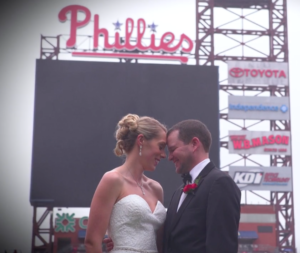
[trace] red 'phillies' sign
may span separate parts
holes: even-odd
[[[268,78],[275,77],[282,78],[280,77],[286,78],[286,72],[285,74],[284,70],[280,70],[262,69],[249,69],[245,68],[245,69],[237,67],[229,69],[229,73],[231,76],[236,78],[244,76],[249,77],[247,76],[255,77],[259,76],[260,77],[266,77]]]
[[[193,48],[193,42],[189,37],[184,34],[182,34],[178,43],[173,45],[175,38],[174,34],[171,32],[164,33],[160,40],[159,46],[155,44],[155,34],[151,34],[150,44],[146,46],[142,45],[142,41],[146,28],[146,23],[144,19],[138,19],[137,23],[136,44],[131,44],[130,39],[133,33],[134,23],[133,19],[129,18],[126,19],[124,44],[120,42],[120,34],[116,31],[114,43],[110,44],[109,41],[109,33],[107,29],[103,28],[99,28],[99,15],[95,14],[94,20],[93,48],[97,50],[99,36],[102,35],[104,39],[104,49],[113,49],[130,51],[137,50],[144,52],[150,50],[154,52],[159,52],[163,51],[169,53],[174,53],[180,49],[185,53],[190,53]],[[83,6],[77,5],[71,5],[64,8],[60,11],[58,16],[60,21],[63,22],[67,20],[67,14],[70,13],[71,17],[70,36],[66,43],[67,47],[73,47],[76,45],[77,29],[89,23],[91,17],[91,13],[89,9]],[[187,63],[188,57],[183,56],[165,55],[153,55],[130,53],[108,53],[86,52],[73,52],[72,55],[81,56],[113,57],[124,58],[132,58],[174,60],[179,60],[184,63]],[[78,12],[83,12],[85,16],[84,20],[80,21],[78,19]],[[184,40],[187,44],[187,47],[183,46]]]

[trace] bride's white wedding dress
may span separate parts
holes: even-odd
[[[156,232],[164,222],[166,217],[166,211],[162,203],[158,201],[153,214],[147,202],[141,197],[135,194],[131,194],[121,199],[114,205],[111,216],[108,229],[108,234],[114,243],[114,247],[111,253],[157,253],[156,238]]]

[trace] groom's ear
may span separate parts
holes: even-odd
[[[195,151],[199,149],[200,148],[204,149],[203,148],[201,141],[196,137],[193,137],[190,143],[191,143],[193,151]]]

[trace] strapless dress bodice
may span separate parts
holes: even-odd
[[[166,216],[166,211],[162,203],[158,201],[154,211],[152,212],[147,202],[141,197],[139,195],[131,194],[121,199],[114,205],[110,219],[108,230],[108,234],[114,243],[114,247],[111,253],[157,253],[156,238],[156,232],[164,223]]]

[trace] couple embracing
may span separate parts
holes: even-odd
[[[209,159],[209,151],[211,143],[211,134],[205,125],[197,120],[186,120],[176,124],[168,130],[165,126],[155,119],[150,117],[140,117],[129,113],[119,121],[116,133],[116,147],[114,151],[117,156],[127,156],[124,164],[104,174],[95,192],[91,206],[85,243],[87,253],[102,253],[102,239],[107,230],[113,244],[112,253],[155,253],[159,252],[170,253],[236,253],[238,249],[238,229],[240,214],[240,190],[229,176],[215,167]],[[167,145],[168,151],[168,159],[174,163],[177,173],[183,177],[184,183],[174,193],[166,212],[163,203],[163,190],[160,184],[144,175],[144,171],[154,171],[161,158],[166,158],[165,149]],[[109,238],[106,245],[112,245]]]

